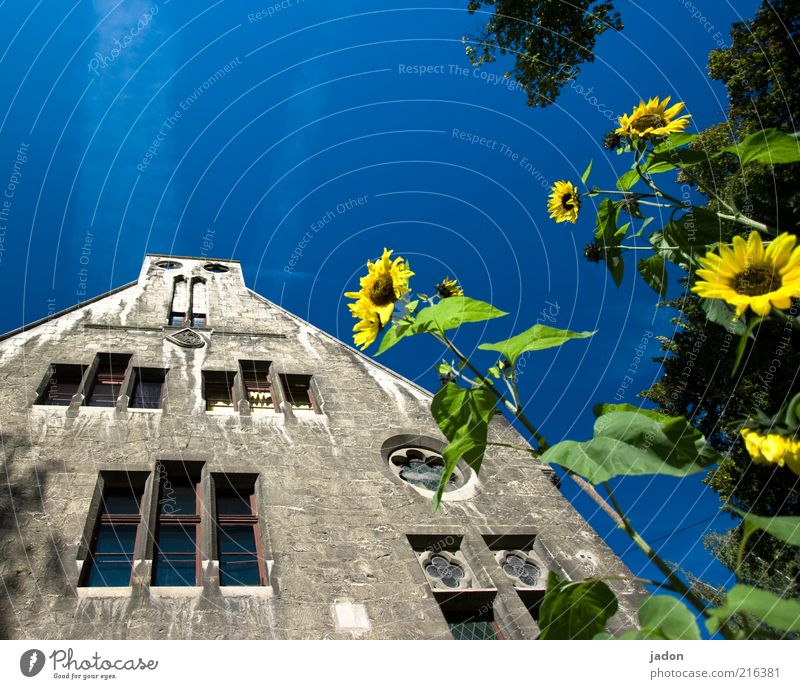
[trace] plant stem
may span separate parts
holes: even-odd
[[[717,212],[718,217],[738,223],[773,235],[775,233],[765,224],[751,219],[738,212],[733,215],[725,214],[718,211]]]
[[[622,521],[623,528],[633,541],[668,579],[675,592],[680,594],[704,617],[708,616],[708,607],[704,601],[696,595],[660,557],[655,551],[634,528],[625,515],[608,482],[602,482],[615,509]],[[720,627],[720,632],[728,639],[734,638],[735,634],[724,623]]]

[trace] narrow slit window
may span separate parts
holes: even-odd
[[[317,413],[320,413],[319,406],[311,386],[311,375],[281,374],[281,381],[286,397],[286,399],[293,409],[304,410],[312,410]]]
[[[153,567],[153,586],[198,586],[201,580],[201,568],[200,545],[201,515],[200,471],[188,464],[176,463],[157,464],[159,479],[158,506]]]
[[[210,412],[226,413],[234,411],[234,396],[233,391],[234,373],[227,371],[203,371],[204,387],[204,397],[206,404],[206,410]]]
[[[39,396],[36,403],[42,405],[68,406],[74,395],[78,392],[85,370],[85,366],[74,364],[53,364],[50,368],[47,381],[43,390]]]
[[[185,278],[181,276],[175,278],[169,316],[169,325],[174,326],[181,326],[186,323],[189,304],[188,284]]]
[[[241,361],[241,367],[244,386],[251,413],[255,415],[279,411],[277,400],[275,396],[271,378],[269,371],[270,363],[261,361]]]
[[[141,531],[141,503],[146,477],[144,473],[130,474],[123,472],[110,472],[104,477],[105,482],[99,511],[90,544],[89,552],[84,566],[81,585],[89,587],[121,587],[130,585],[133,562]]]
[[[244,484],[234,475],[217,475],[215,479],[217,530],[217,540],[220,580],[220,586],[260,586],[266,584],[266,573],[260,539],[259,522],[254,491],[254,477]]]
[[[134,378],[133,387],[129,404],[129,408],[142,409],[160,409],[162,406],[162,400],[166,371],[163,369],[145,368],[138,368],[134,370]]]
[[[199,328],[206,327],[207,323],[207,287],[205,281],[201,279],[193,279],[192,284],[191,323],[193,327]]]
[[[86,398],[85,405],[95,407],[114,407],[121,391],[127,368],[131,355],[127,354],[100,354],[97,369]]]

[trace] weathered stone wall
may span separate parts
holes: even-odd
[[[536,535],[536,551],[549,567],[573,577],[631,574],[554,487],[543,470],[524,453],[494,447],[488,452],[473,499],[448,503],[434,516],[430,501],[393,475],[380,450],[387,438],[404,433],[442,438],[429,413],[429,394],[246,289],[238,263],[225,261],[229,273],[212,274],[202,269],[205,261],[181,259],[182,268],[175,272],[156,267],[157,257],[148,256],[137,284],[0,342],[0,430],[3,458],[0,475],[0,636],[14,638],[343,638],[447,638],[450,633],[407,538],[408,534],[464,535],[461,548],[482,587],[497,588],[504,632],[515,638],[532,638],[538,629],[483,541],[482,535],[511,533]],[[220,591],[212,554],[204,551],[203,588],[158,590],[149,586],[149,561],[135,566],[135,586],[121,591],[79,588],[79,556],[99,470],[153,470],[156,460],[203,460],[208,471],[259,473],[258,508],[262,519],[271,586],[258,591]],[[34,405],[37,390],[52,362],[90,364],[97,352],[133,353],[134,365],[168,368],[165,408],[159,413]],[[235,370],[238,359],[270,360],[277,372],[313,374],[325,414],[290,412],[258,417],[206,414],[201,394],[201,370]],[[173,279],[177,273],[207,279],[209,308],[205,347],[190,350],[167,341],[165,335],[178,329],[165,327]],[[613,626],[630,626],[636,588],[617,582],[612,584],[624,602]],[[359,632],[346,628],[351,603],[365,606],[370,628]],[[522,440],[500,419],[492,428],[493,439],[520,444]],[[204,514],[203,530],[212,528]]]

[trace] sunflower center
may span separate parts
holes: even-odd
[[[642,132],[650,128],[656,129],[657,128],[664,127],[667,123],[666,119],[660,115],[656,114],[646,114],[636,118],[632,121],[630,126],[637,131]]]
[[[395,293],[393,281],[391,275],[387,274],[382,274],[374,282],[369,291],[369,297],[373,304],[380,307],[395,302]]]
[[[750,296],[760,296],[773,290],[773,275],[772,271],[764,267],[749,267],[735,277],[733,288],[739,294]]]
[[[573,210],[577,203],[577,199],[573,193],[569,192],[563,195],[562,194],[561,203],[562,207],[567,210]]]

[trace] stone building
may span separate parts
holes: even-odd
[[[631,575],[554,486],[549,472],[523,452],[490,447],[479,478],[465,465],[459,466],[439,513],[433,513],[430,499],[441,468],[442,437],[430,415],[431,394],[246,288],[237,261],[147,255],[137,281],[3,336],[0,342],[0,431],[3,461],[0,470],[0,634],[4,638],[200,639],[221,638],[536,638],[538,608],[548,569],[572,578]],[[615,580],[622,605],[611,631],[631,626],[638,589]],[[520,444],[524,441],[499,417],[492,423],[491,440]]]

